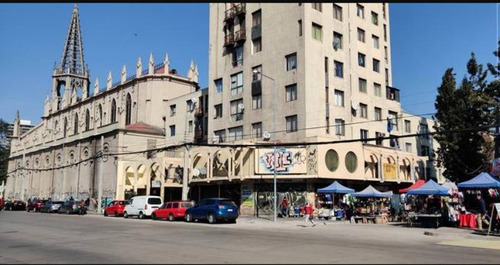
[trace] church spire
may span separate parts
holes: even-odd
[[[84,59],[82,38],[81,35],[79,15],[78,11],[78,7],[76,3],[75,3],[70,23],[62,56],[60,67],[61,72],[83,76],[87,76],[87,71]]]

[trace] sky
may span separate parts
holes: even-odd
[[[465,65],[473,51],[479,63],[496,62],[493,52],[496,48],[498,36],[497,3],[469,4],[419,4],[389,3],[393,87],[401,89],[401,102],[404,110],[414,114],[435,113],[434,102],[437,88],[446,69],[453,66],[458,80],[462,79],[466,71]],[[171,68],[176,68],[181,75],[186,75],[192,58],[198,66],[200,87],[207,88],[208,66],[209,3],[116,3],[112,4],[94,3],[80,3],[79,10],[85,61],[89,66],[92,84],[98,77],[102,88],[111,70],[114,82],[119,80],[122,67],[126,65],[129,75],[134,72],[138,57],[142,58],[143,66],[148,64],[149,54],[153,53],[155,64],[162,62],[168,52]],[[31,120],[35,125],[41,121],[45,97],[51,93],[52,81],[51,77],[54,63],[59,64],[74,4],[62,3],[26,4],[0,4],[0,118],[12,123],[18,109],[22,120]]]

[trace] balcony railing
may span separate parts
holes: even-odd
[[[203,130],[201,129],[197,129],[199,128],[195,129],[194,138],[197,140],[203,139]]]
[[[239,15],[244,15],[246,12],[246,3],[241,3],[239,4],[234,7],[234,13],[236,16]]]
[[[229,46],[234,45],[234,36],[233,34],[229,34],[225,36],[224,39],[224,46]]]
[[[243,120],[243,117],[244,113],[238,113],[234,114],[231,114],[231,117],[232,121],[238,121]]]
[[[235,31],[234,37],[234,41],[236,42],[245,41],[246,39],[246,30],[244,29],[242,29],[240,30],[236,32]]]
[[[226,9],[225,14],[224,21],[226,22],[230,22],[234,19],[235,13],[235,8],[231,8],[227,10]]]
[[[194,115],[195,117],[199,117],[203,116],[203,109],[199,107],[197,108],[195,108],[194,111]]]

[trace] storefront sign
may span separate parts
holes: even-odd
[[[152,181],[151,186],[153,188],[160,188],[161,186],[161,181]]]
[[[397,177],[396,166],[395,164],[383,163],[383,171],[384,169],[383,175],[384,179],[396,179]]]
[[[256,153],[256,174],[270,174],[274,173],[275,169],[277,174],[305,174],[307,170],[305,160],[306,162],[306,149],[287,149],[282,148],[278,149],[277,148],[275,153],[273,149],[259,149]]]

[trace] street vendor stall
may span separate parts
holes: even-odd
[[[392,195],[392,191],[386,192],[381,192],[376,189],[370,185],[370,186],[359,192],[353,193],[352,196],[358,198],[363,198],[363,200],[359,201],[357,205],[354,217],[354,220],[356,223],[361,220],[364,223],[370,222],[377,223],[384,223],[388,221],[388,217],[389,211],[384,205]]]
[[[319,214],[318,216],[323,218],[328,219],[331,217],[340,218],[344,217],[344,209],[335,206],[335,202],[334,195],[337,194],[350,194],[355,192],[353,189],[345,187],[335,180],[333,183],[326,187],[317,190],[317,193],[324,194],[331,194],[333,195],[332,204],[332,209],[322,208],[322,210]],[[340,205],[340,197],[338,201],[339,207]]]
[[[441,200],[440,196],[449,196],[448,189],[443,187],[437,183],[433,180],[429,180],[428,182],[418,188],[410,190],[406,193],[409,195],[426,195],[425,203],[424,203],[422,208],[408,214],[408,225],[412,226],[416,223],[420,223],[426,226],[439,227],[439,224],[442,217],[442,211]]]

